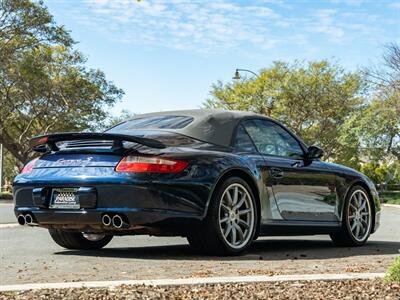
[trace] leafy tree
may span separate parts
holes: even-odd
[[[366,70],[369,81],[373,84],[374,90],[374,98],[370,105],[361,118],[360,131],[361,137],[372,158],[382,160],[389,160],[393,157],[400,161],[400,46],[396,44],[390,44],[385,46],[382,62],[379,67],[372,67]]]
[[[31,48],[44,44],[49,45],[54,43],[66,46],[71,46],[73,41],[63,26],[57,26],[54,21],[52,16],[44,6],[42,1],[34,2],[27,0],[0,0],[0,60],[2,64],[11,61],[27,48]]]
[[[363,95],[366,89],[366,85],[360,73],[356,72],[346,72],[339,66],[324,60],[322,61],[315,61],[305,64],[297,62],[293,64],[282,62],[276,62],[269,68],[261,70],[259,77],[247,79],[237,82],[224,84],[220,82],[212,86],[211,97],[204,105],[209,108],[220,108],[251,111],[273,117],[281,121],[291,128],[309,144],[318,144],[326,151],[326,157],[336,160],[352,154],[343,152],[343,143],[347,141],[340,140],[340,134],[351,114],[361,109],[364,105]]]
[[[361,139],[366,150],[371,159],[384,161],[391,160],[392,157],[400,161],[400,92],[390,94],[384,93],[378,95],[379,98],[375,98],[364,111],[360,119],[359,130]]]
[[[366,108],[364,107],[354,112],[348,117],[343,125],[340,130],[339,134],[337,138],[337,154],[335,158],[335,162],[338,163],[343,164],[356,169],[360,169],[361,164],[369,160],[369,157],[366,157],[361,145],[361,137],[360,139],[362,129],[361,128],[360,123],[363,117],[363,113]]]
[[[374,84],[379,92],[389,89],[399,92],[400,90],[400,45],[393,43],[385,45],[381,63],[377,66],[366,68],[365,73],[368,75],[370,82]]]
[[[106,123],[105,128],[109,128],[114,126],[126,120],[128,120],[134,117],[135,115],[135,113],[133,113],[130,111],[126,109],[123,109],[120,114],[119,116],[114,117],[110,117],[108,122]]]
[[[86,69],[85,65],[86,61],[82,54],[72,49],[72,41],[67,32],[61,26],[56,26],[51,16],[41,2],[36,3],[22,0],[6,0],[0,2],[0,49],[6,49],[6,51],[1,50],[0,79],[0,141],[9,153],[14,156],[19,163],[23,164],[30,160],[32,155],[28,145],[28,141],[30,137],[47,132],[92,130],[101,126],[107,115],[106,108],[112,106],[124,93],[112,83],[106,80],[104,73],[99,70]]]
[[[11,186],[13,178],[20,172],[21,168],[22,167],[20,163],[9,151],[5,150],[3,152],[3,186],[2,188],[8,190],[6,191],[11,191]]]
[[[359,164],[371,161],[385,163],[389,163],[394,160],[400,160],[400,99],[399,94],[376,93],[371,101],[366,106],[355,112],[353,112],[342,127],[338,138],[340,154],[335,161],[357,168],[359,168]]]

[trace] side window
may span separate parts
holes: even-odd
[[[251,139],[242,125],[239,125],[236,135],[234,143],[234,147],[237,152],[251,152],[249,153],[257,152],[253,143]]]
[[[250,136],[254,142],[259,152],[266,155],[271,155],[285,157],[294,157],[292,158],[300,157],[304,154],[302,149],[297,140],[288,132],[284,128],[273,122],[266,120],[250,120],[245,122],[245,127]]]

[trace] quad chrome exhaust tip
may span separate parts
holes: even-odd
[[[19,225],[25,225],[27,224],[26,219],[24,215],[20,214],[19,216],[18,214],[17,220]]]
[[[102,224],[105,226],[110,226],[112,224],[112,220],[110,216],[107,214],[106,214],[102,216]]]
[[[25,221],[27,225],[32,225],[33,223],[33,218],[31,214],[26,214],[25,217]]]
[[[23,214],[19,214],[17,217],[17,220],[18,224],[23,225],[37,225],[34,222],[33,216],[29,213],[28,213],[24,215]]]
[[[123,220],[121,216],[119,215],[114,215],[112,219],[112,224],[115,228],[119,228],[118,229],[123,227],[127,225]]]

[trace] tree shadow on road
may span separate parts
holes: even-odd
[[[240,256],[226,257],[206,256],[198,253],[186,244],[178,245],[136,247],[111,248],[111,247],[93,251],[70,250],[57,252],[56,255],[96,256],[100,257],[127,258],[138,259],[161,260],[215,260],[224,261],[265,259],[263,260],[275,261],[291,259],[305,260],[318,259],[326,259],[343,258],[357,256],[386,255],[389,254],[399,254],[400,242],[386,241],[371,241],[361,247],[355,247],[351,248],[345,247],[335,247],[330,240],[310,240],[294,239],[290,240],[274,239],[265,239],[254,242],[250,249],[245,254]]]

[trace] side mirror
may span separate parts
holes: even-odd
[[[310,159],[314,159],[321,158],[324,154],[324,150],[316,146],[309,146],[307,150],[307,158]]]

